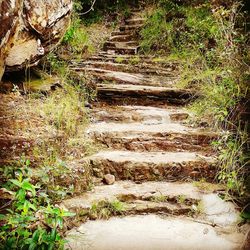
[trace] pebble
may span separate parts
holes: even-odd
[[[104,181],[107,185],[111,185],[114,184],[115,180],[115,176],[111,174],[106,174],[104,177]]]

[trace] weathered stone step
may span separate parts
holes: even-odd
[[[134,132],[129,131],[130,135],[127,135],[128,132],[109,132],[111,131],[102,132],[91,130],[90,135],[94,140],[99,142],[108,147],[117,150],[126,150],[143,152],[144,151],[175,151],[179,152],[186,151],[194,152],[211,153],[212,151],[210,144],[216,138],[213,134],[205,133],[171,133],[173,132],[167,133],[161,132],[158,134],[152,134],[148,132],[140,132],[132,131]],[[101,126],[104,124],[100,123],[97,125]],[[117,124],[109,124],[114,126]]]
[[[125,47],[117,47],[109,46],[105,46],[104,50],[107,51],[113,51],[115,53],[119,54],[123,54],[134,55],[138,53],[139,46],[129,47],[123,46]]]
[[[168,60],[168,58],[166,57],[158,57],[142,55],[122,55],[124,54],[118,55],[114,54],[110,54],[105,51],[100,51],[97,55],[89,58],[90,61],[90,58],[100,58],[100,56],[103,60],[107,59],[108,60],[114,59],[121,58],[125,61],[125,60],[132,61],[138,63],[145,63],[159,65],[165,65],[175,67],[177,67],[181,64],[177,61],[173,60]]]
[[[114,71],[123,72],[133,73],[150,74],[154,74],[164,76],[173,77],[173,79],[176,79],[177,72],[174,72],[171,66],[168,68],[158,67],[154,65],[149,65],[145,64],[135,65],[131,62],[128,64],[122,63],[112,62],[106,61],[108,62],[89,60],[91,61],[76,61],[70,62],[73,64],[69,66],[74,70],[84,70],[86,67],[95,69],[96,68]]]
[[[208,192],[216,192],[217,190],[224,191],[224,186],[203,182],[200,187],[190,183],[152,182],[148,182],[140,184],[136,184],[130,181],[117,181],[112,185],[95,186],[93,190],[87,192],[82,195],[72,198],[63,201],[60,206],[72,211],[72,210],[82,214],[83,210],[89,211],[94,204],[99,204],[104,201],[112,203],[114,201],[118,201],[124,203],[124,214],[158,213],[176,214],[177,215],[192,212],[192,205],[198,206],[198,204]]]
[[[208,192],[215,192],[224,190],[223,186],[203,182],[199,187],[199,184],[183,183],[155,182],[150,182],[138,184],[128,181],[117,181],[112,185],[106,186],[97,186],[91,191],[89,191],[79,196],[65,200],[59,206],[74,212],[83,217],[92,219],[101,218],[102,214],[96,214],[93,216],[94,209],[107,209],[108,205],[118,201],[122,206],[122,211],[117,211],[117,214],[112,214],[112,210],[110,216],[119,215],[124,215],[152,213],[169,214],[173,215],[194,214],[196,209],[201,202],[205,202],[209,197]],[[215,193],[214,196],[218,196]]]
[[[204,178],[208,181],[214,180],[216,173],[216,164],[213,158],[204,156],[189,152],[142,152],[120,151],[102,151],[88,158],[92,167],[94,175],[101,178],[106,174],[113,174],[117,179],[124,180],[142,181],[163,180],[176,180],[192,179],[197,180]]]
[[[121,35],[111,36],[109,39],[109,41],[118,42],[125,42],[130,41],[135,39],[137,37],[134,35],[130,34],[128,35]]]
[[[97,96],[99,100],[108,99],[113,99],[131,97],[143,100],[143,99],[147,99],[162,100],[168,103],[184,104],[195,98],[197,94],[190,90],[186,90],[166,87],[144,86],[140,85],[122,84],[117,85],[113,84],[97,84]]]
[[[166,124],[167,123],[186,120],[190,115],[184,108],[172,107],[166,107],[164,108],[148,106],[147,107],[143,106],[131,106],[133,105],[125,106],[109,106],[100,104],[95,106],[92,112],[92,117],[94,120],[94,122],[124,122],[128,123],[135,122],[139,122],[148,124],[152,124],[157,123],[157,124],[162,123]]]
[[[173,85],[177,82],[178,78],[173,76],[172,76],[171,72],[169,75],[165,76],[153,74],[128,73],[123,72],[104,69],[92,67],[76,67],[72,66],[72,70],[74,70],[77,72],[86,71],[84,72],[89,72],[98,79],[102,81],[106,81],[105,82],[106,87],[111,85],[106,82],[116,83],[120,85],[118,86],[123,86],[123,84],[129,84],[128,87],[131,85],[135,85],[136,89],[138,86],[136,88],[136,85],[151,86],[161,86],[169,87]],[[125,87],[121,87],[122,90]]]
[[[154,181],[144,182],[140,184],[137,184],[131,181],[117,181],[112,185],[107,185],[95,186],[92,190],[85,193],[79,196],[68,199],[63,201],[62,204],[69,209],[79,207],[86,208],[90,208],[93,203],[103,200],[111,201],[116,200],[123,202],[131,202],[137,200],[148,201],[163,202],[176,203],[180,203],[180,198],[182,198],[182,203],[191,205],[192,204],[197,204],[201,200],[204,195],[212,192],[224,190],[225,187],[221,185],[203,182],[199,183],[168,182],[163,181],[159,182]]]
[[[105,42],[103,47],[105,51],[105,48],[129,48],[133,46],[137,46],[136,47],[138,46],[138,42],[136,41],[135,41],[131,40],[133,41],[121,42],[117,42],[109,41]]]
[[[137,25],[140,24],[138,25],[144,24],[147,19],[145,18],[133,18],[125,20],[125,23],[129,25]]]
[[[143,24],[137,24],[135,25],[124,25],[119,27],[120,31],[127,31],[134,30],[138,30],[143,27]]]
[[[177,122],[182,122],[190,116],[185,110],[175,107],[161,108],[157,107],[131,106],[103,106],[93,109],[95,110],[92,115],[92,124],[87,130],[90,136],[96,140],[111,148],[120,150],[123,149],[134,151],[183,151],[188,150],[201,152],[202,151],[207,153],[211,152],[211,142],[217,139],[219,135],[218,133],[212,132],[207,129],[198,129],[189,127]]]
[[[113,54],[115,55],[105,53],[100,53],[87,59],[90,61],[98,61],[114,63],[126,64],[130,64],[134,66],[134,67],[143,68],[152,68],[162,70],[168,70],[170,69],[174,71],[179,69],[179,65],[177,62],[164,60],[163,59],[158,61],[158,59],[156,58],[146,57],[139,55],[129,55],[119,54],[121,55]]]
[[[165,249],[166,246],[178,249],[213,249],[239,249],[248,228],[243,228],[236,232],[235,227],[238,220],[239,213],[237,212],[233,203],[224,201],[218,196],[217,192],[223,190],[223,187],[203,182],[198,182],[193,184],[189,183],[147,182],[148,183],[137,184],[127,181],[119,181],[110,186],[97,186],[92,190],[80,196],[66,200],[60,206],[76,212],[79,218],[84,220],[83,216],[93,218],[102,218],[102,216],[112,216],[123,215],[121,218],[111,218],[108,220],[101,220],[89,221],[77,228],[70,231],[67,235],[70,249],[83,249],[83,247],[91,245],[91,249],[159,249]],[[160,213],[161,217],[154,214],[150,215],[149,213]],[[136,216],[124,216],[124,215],[135,214]],[[181,217],[171,216],[173,215],[182,215]],[[144,214],[143,216],[137,214]]]
[[[114,31],[111,33],[111,37],[114,36],[118,36],[129,35],[133,35],[131,36],[135,35],[135,32],[132,30],[127,30],[123,31],[119,30],[118,31]]]
[[[140,215],[136,216],[129,216],[118,218],[111,218],[110,220],[90,221],[71,231],[67,235],[66,240],[68,241],[66,249],[77,250],[83,249],[104,250],[116,249],[125,250],[131,249],[142,250],[184,249],[209,250],[213,249],[220,250],[228,250],[241,249],[242,242],[244,241],[244,232],[238,232],[232,229],[225,232],[225,229],[204,223],[201,221],[185,217],[179,218],[169,216],[165,217],[157,215]]]

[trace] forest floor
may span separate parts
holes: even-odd
[[[240,249],[245,241],[248,226],[240,223],[239,209],[235,203],[225,200],[225,187],[215,182],[217,174],[217,157],[211,145],[222,131],[214,131],[206,127],[196,127],[189,122],[191,115],[186,109],[186,105],[193,101],[199,94],[195,90],[181,89],[176,86],[179,78],[179,61],[170,61],[165,58],[138,55],[139,45],[137,33],[145,21],[139,10],[134,9],[132,15],[118,30],[113,32],[101,51],[87,60],[73,60],[70,69],[80,75],[87,74],[96,81],[97,101],[93,104],[89,126],[80,131],[77,141],[92,140],[99,146],[87,154],[82,154],[84,145],[61,147],[64,135],[59,134],[48,125],[44,126],[44,114],[39,113],[39,100],[26,98],[18,93],[0,94],[0,165],[8,164],[9,160],[18,160],[18,155],[31,152],[33,145],[39,145],[40,141],[58,142],[59,151],[67,151],[73,174],[70,178],[66,174],[62,184],[76,184],[75,195],[62,201],[59,206],[76,213],[75,221],[67,221],[69,230],[66,234],[67,249],[144,249]],[[86,164],[94,178],[92,190],[85,192],[82,188],[86,175],[85,168]],[[72,224],[77,226],[72,228]]]

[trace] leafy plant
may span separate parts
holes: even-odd
[[[213,145],[219,152],[220,172],[219,170],[218,178],[222,183],[226,184],[227,189],[228,193],[234,194],[238,197],[242,197],[245,193],[244,178],[247,173],[245,166],[249,165],[249,158],[245,153],[245,146],[247,142],[247,136],[246,132],[238,130],[236,136],[231,133],[225,133],[223,137],[219,140],[213,143]]]
[[[27,169],[29,166],[29,161],[25,160],[25,166],[15,171],[16,179],[8,179],[4,186],[10,191],[14,193],[14,198],[9,208],[5,209],[1,215],[0,213],[0,249],[62,249],[65,242],[60,236],[60,232],[63,228],[63,217],[74,216],[74,214],[63,210],[50,204],[50,199],[44,194],[39,185],[33,184]]]

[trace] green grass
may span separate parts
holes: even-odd
[[[232,4],[228,3],[226,7],[220,6],[216,8],[210,1],[204,1],[201,3],[192,2],[192,5],[180,4],[170,0],[156,2],[153,10],[149,15],[145,26],[140,33],[142,38],[141,45],[142,51],[147,54],[153,54],[157,56],[168,56],[168,60],[178,61],[181,65],[180,70],[180,80],[177,86],[181,88],[193,89],[199,93],[200,97],[187,108],[195,114],[195,118],[191,121],[197,125],[204,123],[216,130],[229,130],[230,136],[222,136],[217,140],[215,148],[219,156],[219,161],[218,180],[227,186],[227,190],[231,195],[235,195],[239,198],[243,196],[246,192],[244,180],[246,179],[245,173],[250,160],[246,160],[245,149],[247,144],[246,139],[241,139],[244,132],[240,121],[232,118],[237,117],[237,108],[249,92],[248,79],[249,81],[249,55],[244,24],[244,14],[240,12],[241,8],[241,4],[236,1]]]
[[[91,208],[89,212],[89,216],[92,218],[97,219],[107,219],[115,215],[120,215],[124,213],[125,212],[125,208],[124,203],[121,202],[117,200],[110,201],[106,200],[101,200],[96,203],[92,204]]]

